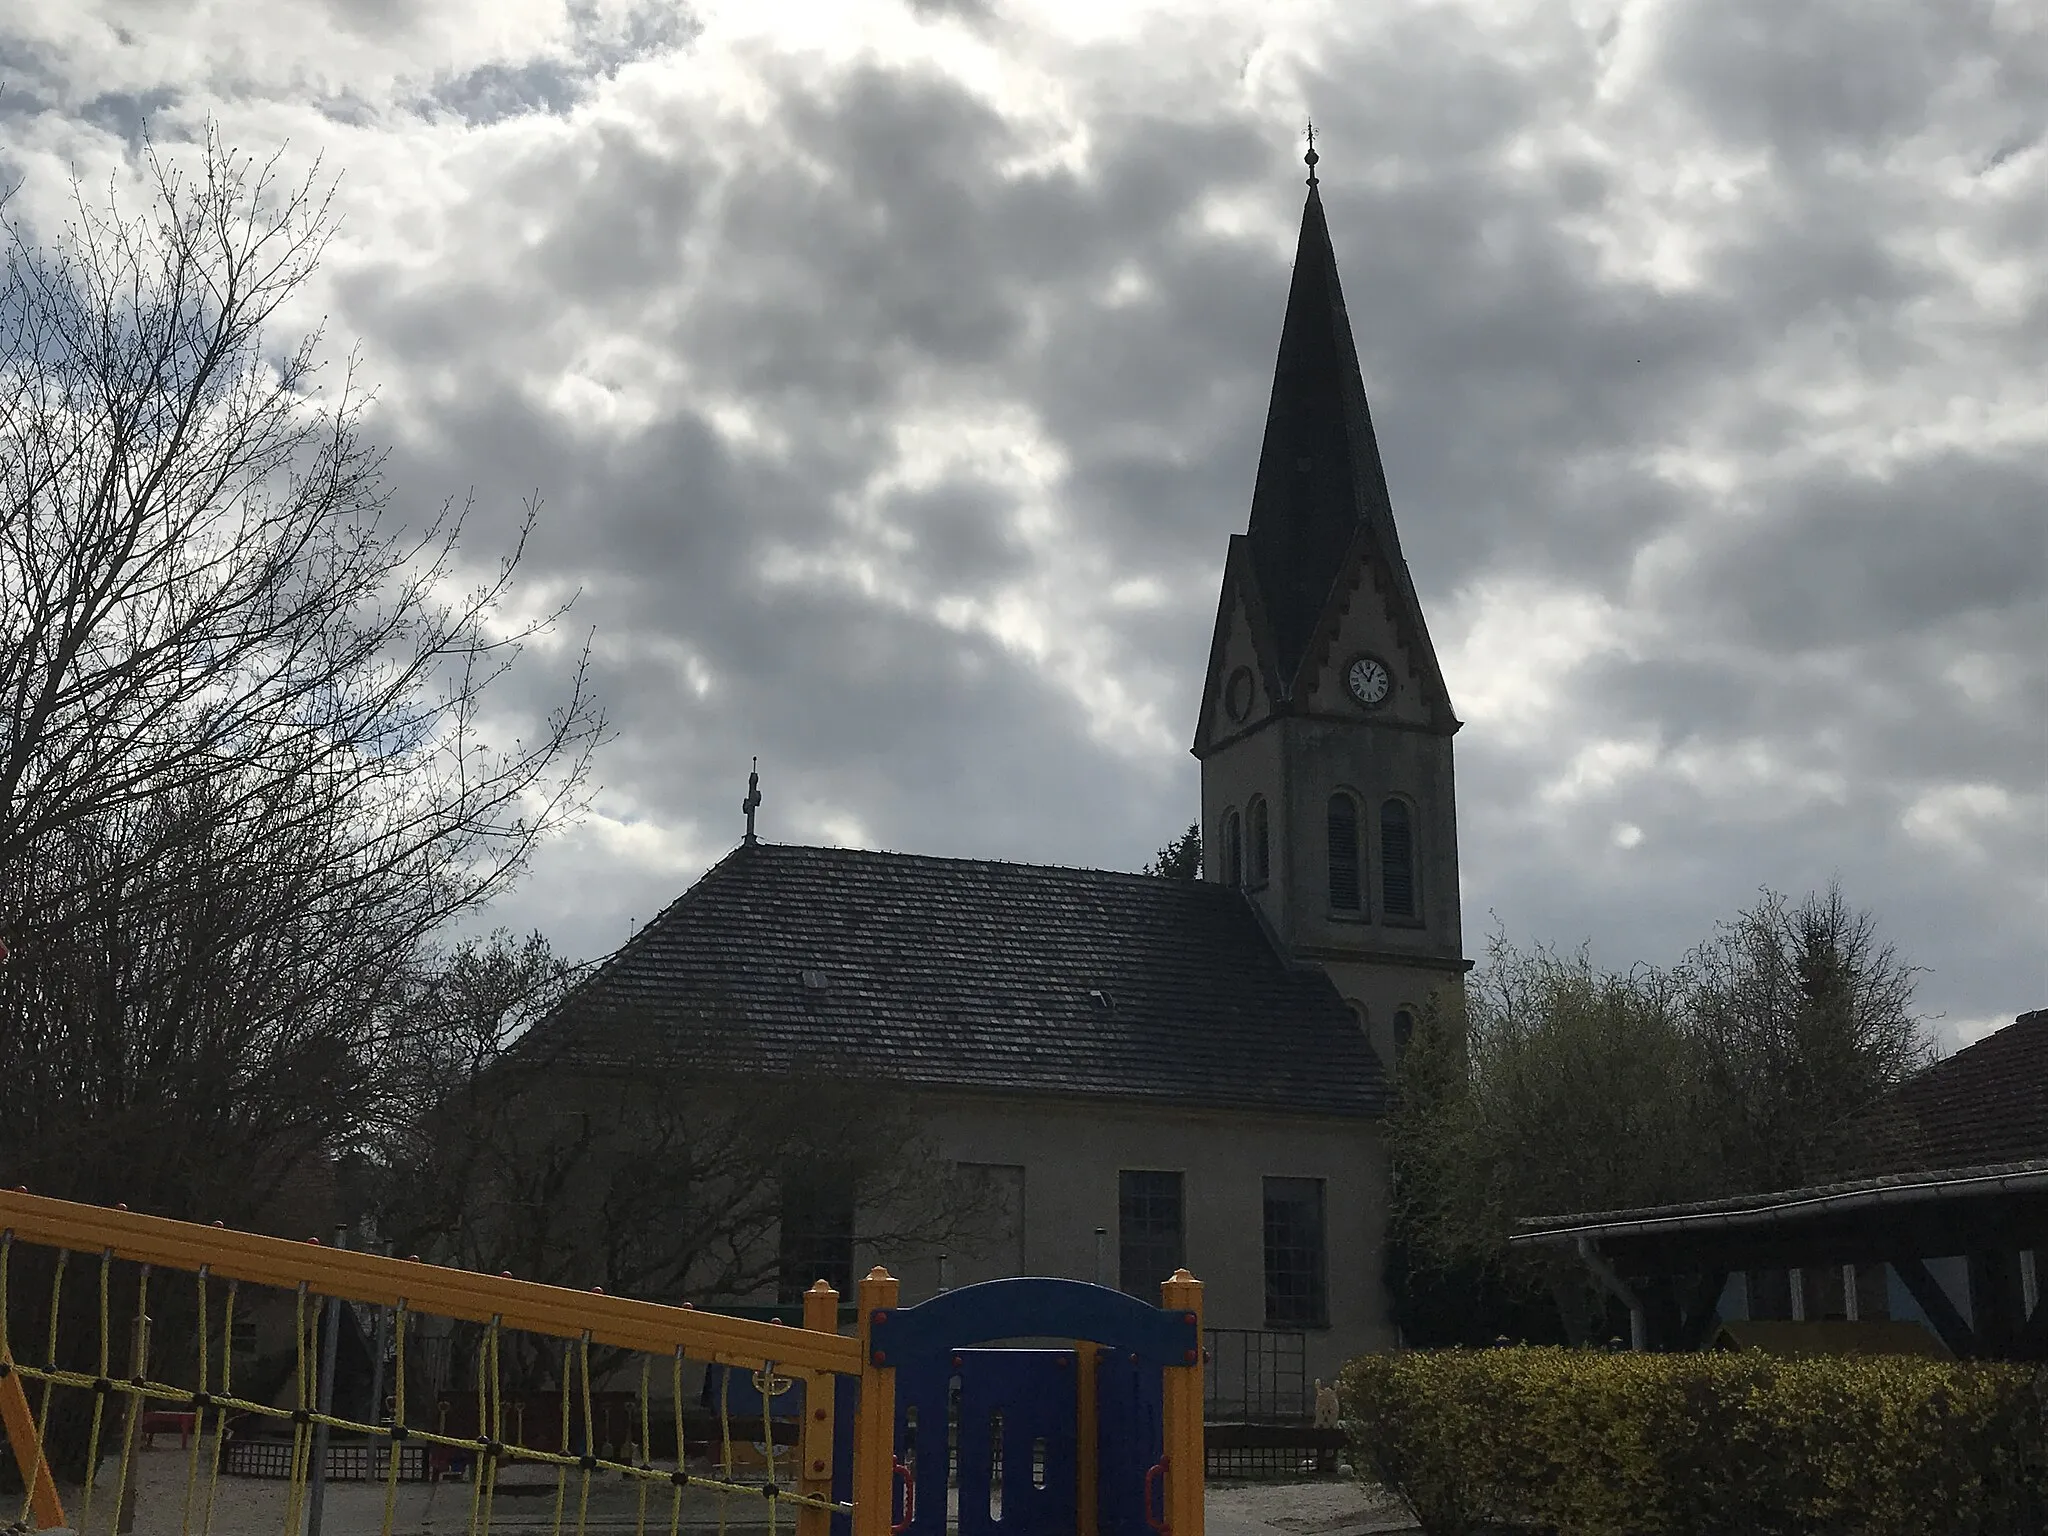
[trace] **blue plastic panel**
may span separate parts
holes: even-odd
[[[1087,1340],[1109,1346],[1154,1368],[1187,1365],[1201,1346],[1197,1328],[1187,1314],[1152,1306],[1118,1291],[1080,1281],[1050,1278],[1010,1278],[959,1288],[912,1307],[885,1310],[871,1326],[877,1363],[904,1366],[973,1345],[1011,1339],[1034,1338]]]

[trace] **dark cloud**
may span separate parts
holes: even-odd
[[[1225,540],[1246,518],[1302,189],[1298,145],[1236,96],[1175,86],[1179,66],[1240,72],[1204,35],[1058,47],[1062,124],[1086,150],[1052,155],[1044,119],[929,62],[709,48],[685,11],[576,5],[547,52],[393,63],[391,79],[431,82],[432,115],[387,114],[443,172],[430,204],[347,256],[335,313],[390,383],[376,426],[394,442],[393,482],[423,502],[476,485],[478,557],[501,545],[528,490],[548,500],[528,569],[550,592],[584,588],[569,631],[598,626],[595,669],[616,728],[595,820],[500,915],[545,922],[572,951],[608,949],[735,839],[748,758],[762,755],[767,836],[1135,868],[1195,812],[1191,729]],[[1405,548],[1468,727],[1458,740],[1468,953],[1496,911],[1516,940],[1592,941],[1605,962],[1671,961],[1769,885],[1799,895],[1837,876],[1927,974],[1927,1005],[1962,1020],[2040,1005],[2048,698],[2048,457],[2026,411],[2048,331],[2043,61],[1983,10],[1693,0],[1585,31],[1561,8],[1506,25],[1435,5],[1324,28],[1290,89],[1315,110],[1324,194]],[[562,686],[571,652],[540,649],[500,700],[508,717],[541,711]],[[917,0],[921,16],[963,15],[1032,70],[1033,37],[990,5]],[[745,109],[711,103],[719,70],[743,72]],[[377,4],[335,9],[370,37]]]

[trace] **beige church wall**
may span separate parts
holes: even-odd
[[[1307,1375],[1329,1380],[1346,1359],[1395,1344],[1383,1279],[1386,1161],[1380,1129],[1370,1122],[1152,1110],[1140,1107],[975,1098],[937,1101],[931,1111],[931,1128],[945,1154],[956,1161],[1023,1168],[1022,1240],[997,1238],[1005,1251],[1021,1251],[1027,1273],[1095,1280],[1097,1226],[1106,1229],[1107,1283],[1117,1284],[1119,1172],[1128,1168],[1182,1173],[1187,1264],[1205,1284],[1206,1321],[1211,1328],[1264,1329],[1263,1178],[1270,1176],[1323,1178],[1330,1327],[1306,1332]],[[905,1303],[928,1298],[939,1286],[938,1260],[861,1252],[859,1267],[883,1262],[902,1280]],[[992,1277],[1010,1267],[976,1253],[954,1253],[946,1260],[953,1286]]]
[[[1251,893],[1269,922],[1279,930],[1285,927],[1285,879],[1287,810],[1282,800],[1285,791],[1281,729],[1270,726],[1230,745],[1206,763],[1201,778],[1202,806],[1203,878],[1214,882],[1223,880],[1222,827],[1226,810],[1235,809],[1242,821],[1253,797],[1263,795],[1269,803],[1271,870],[1267,886]],[[1249,842],[1245,842],[1248,871]]]
[[[1352,661],[1361,654],[1373,655],[1388,667],[1395,681],[1392,694],[1374,714],[1374,718],[1405,725],[1424,725],[1430,718],[1422,696],[1422,678],[1413,653],[1400,642],[1389,612],[1389,596],[1379,590],[1369,575],[1362,574],[1338,623],[1336,635],[1322,654],[1325,658],[1299,703],[1309,713],[1341,713],[1358,708],[1348,694],[1346,674]]]

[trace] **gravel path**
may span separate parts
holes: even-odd
[[[1325,1478],[1310,1482],[1215,1484],[1209,1487],[1205,1510],[1208,1536],[1373,1536],[1417,1530],[1401,1504],[1353,1481]],[[186,1457],[172,1443],[137,1455],[134,1536],[199,1536],[206,1489],[203,1462],[190,1527],[185,1522]],[[219,1536],[286,1532],[286,1486],[284,1482],[223,1476],[216,1487],[210,1530]],[[456,1536],[469,1530],[472,1489],[466,1482],[400,1483],[396,1497],[394,1529],[404,1536]],[[381,1529],[385,1494],[381,1485],[338,1481],[326,1489],[322,1536],[372,1536]],[[519,1493],[501,1485],[492,1510],[491,1531],[526,1535],[554,1530],[554,1485],[551,1477]],[[619,1477],[594,1479],[584,1529],[605,1532],[633,1531],[638,1526],[638,1489]],[[693,1489],[684,1496],[683,1528],[694,1536],[720,1532],[720,1499],[714,1494]],[[765,1505],[757,1499],[728,1499],[724,1529],[736,1536],[766,1532]],[[109,1461],[94,1492],[90,1536],[111,1532],[116,1464]],[[670,1507],[662,1489],[648,1494],[646,1529],[666,1535]],[[79,1489],[61,1488],[68,1518],[77,1523],[84,1509]],[[574,1529],[579,1485],[571,1477],[563,1529]],[[784,1509],[776,1529],[793,1536],[794,1510]],[[11,1503],[0,1514],[0,1525],[17,1513]]]

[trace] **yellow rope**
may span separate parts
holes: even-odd
[[[774,1361],[767,1361],[758,1377],[763,1414],[764,1454],[766,1465],[766,1480],[763,1491],[768,1500],[769,1536],[777,1536],[777,1483],[773,1421],[773,1400],[776,1382]]]
[[[573,1361],[572,1346],[565,1343],[563,1347],[562,1365],[560,1374],[561,1390],[561,1407],[559,1445],[565,1454],[571,1444],[571,1397],[573,1373]],[[560,1536],[565,1508],[567,1477],[568,1473],[566,1463],[558,1471],[557,1486],[552,1530],[553,1536]]]
[[[652,1356],[643,1356],[639,1396],[640,1408],[640,1431],[636,1455],[622,1455],[621,1460],[637,1465],[644,1460],[651,1463],[649,1405]],[[638,1489],[635,1536],[645,1536],[648,1489],[647,1481],[641,1480]]]
[[[147,1397],[130,1394],[124,1416],[122,1431],[122,1448],[116,1483],[116,1526],[127,1498],[132,1461],[142,1413],[146,1410]],[[141,1266],[137,1309],[131,1332],[131,1383],[140,1384],[146,1376],[148,1278],[150,1266]]]
[[[394,1523],[396,1488],[399,1474],[402,1448],[400,1433],[404,1430],[405,1324],[406,1303],[402,1298],[394,1310],[394,1407],[391,1425],[386,1437],[386,1484],[380,1536],[392,1536]],[[372,1415],[381,1418],[381,1403],[372,1403]]]
[[[99,1458],[99,1442],[106,1394],[98,1386],[109,1378],[109,1305],[108,1288],[112,1249],[102,1250],[99,1286],[99,1345],[97,1377],[85,1469],[85,1484],[82,1503],[81,1529],[89,1528],[93,1493],[96,1484]]]
[[[585,1536],[595,1447],[589,1354],[591,1335],[586,1329],[580,1338],[579,1349],[583,1427],[583,1454],[576,1531],[576,1536]]]
[[[234,1311],[239,1282],[231,1279],[223,1309],[223,1336],[221,1362],[221,1403],[215,1406],[215,1428],[204,1525],[203,1529],[210,1531],[216,1502],[221,1461],[227,1429],[227,1408],[224,1403],[232,1400],[232,1374],[234,1327]],[[204,1426],[202,1418],[200,1427],[202,1435]]]
[[[53,1274],[47,1345],[45,1359],[47,1367],[52,1370],[56,1369],[62,1284],[71,1251],[60,1249]],[[48,1428],[54,1382],[46,1379],[43,1384],[37,1423],[37,1443],[42,1447],[48,1445]],[[25,1504],[24,1519],[29,1510]]]
[[[125,1409],[113,1524],[142,1479],[139,1456],[143,1417],[157,1400],[193,1409],[178,1536],[204,1536],[213,1529],[231,1415],[292,1424],[284,1514],[286,1536],[295,1536],[306,1514],[315,1427],[364,1433],[386,1450],[381,1536],[392,1536],[403,1457],[411,1442],[463,1452],[474,1458],[469,1525],[472,1536],[486,1536],[492,1528],[499,1475],[505,1460],[557,1468],[554,1529],[563,1527],[569,1468],[581,1471],[575,1529],[579,1536],[590,1529],[594,1476],[609,1471],[636,1479],[634,1531],[647,1536],[652,1480],[670,1483],[669,1536],[682,1531],[686,1486],[694,1482],[718,1498],[718,1532],[731,1536],[733,1496],[769,1500],[767,1530],[780,1536],[782,1499],[842,1516],[848,1507],[782,1487],[773,1405],[780,1380],[774,1360],[759,1361],[766,1480],[744,1483],[738,1476],[731,1398],[732,1372],[755,1362],[720,1360],[716,1476],[691,1477],[683,1388],[685,1347],[676,1346],[670,1364],[675,1460],[672,1469],[657,1469],[652,1450],[652,1357],[642,1355],[636,1439],[630,1406],[620,1445],[598,1448],[591,1332],[563,1345],[559,1450],[543,1451],[508,1442],[504,1316],[493,1316],[479,1341],[477,1431],[470,1437],[411,1430],[407,1424],[407,1307],[401,1299],[395,1310],[393,1410],[387,1423],[379,1401],[363,1423],[316,1410],[321,1381],[310,1280],[294,1287],[293,1405],[283,1408],[238,1398],[233,1377],[239,1285],[231,1279],[219,1308],[220,1357],[217,1390],[211,1354],[216,1312],[211,1265],[196,1266],[196,1386],[190,1389],[150,1379],[152,1267],[140,1266],[127,1379],[113,1379],[111,1248],[100,1253],[97,1369],[89,1373],[58,1365],[64,1278],[71,1250],[58,1248],[51,1289],[47,1365],[26,1367],[12,1355],[12,1232],[0,1231],[0,1354],[24,1380],[43,1383],[37,1437],[45,1444],[55,1388],[86,1389],[95,1395],[87,1451],[89,1472],[98,1471],[109,1399],[119,1393]],[[78,1528],[89,1529],[97,1478],[87,1476]],[[580,1394],[582,1445],[571,1455],[572,1393]],[[206,1498],[198,1499],[199,1463],[208,1449]]]
[[[735,1475],[733,1456],[730,1414],[730,1391],[732,1367],[728,1362],[721,1370],[719,1414],[721,1427],[722,1459],[721,1472],[724,1483],[731,1483]],[[728,1524],[728,1499],[721,1493],[717,1500],[719,1536],[727,1536]]]
[[[684,1351],[679,1345],[674,1352],[672,1372],[672,1397],[675,1431],[675,1471],[677,1475],[671,1485],[672,1505],[669,1536],[678,1536],[683,1496],[683,1479],[687,1478],[682,1391],[682,1374]]]
[[[480,1368],[478,1383],[479,1400],[478,1439],[494,1446],[502,1442],[499,1342],[502,1317],[494,1315],[487,1328],[480,1354],[480,1366],[488,1368],[488,1409],[486,1413],[485,1376]],[[490,1527],[491,1511],[496,1482],[497,1458],[495,1452],[479,1446],[475,1462],[475,1492],[473,1498],[473,1520],[480,1513],[480,1522],[473,1527],[479,1536],[486,1536]]]
[[[285,1536],[297,1536],[300,1526],[306,1462],[310,1452],[310,1425],[308,1421],[309,1371],[306,1319],[308,1284],[302,1280],[296,1287],[295,1333],[297,1344],[296,1367],[296,1409],[293,1415],[294,1431],[288,1472],[287,1507],[284,1530]]]
[[[9,1229],[0,1233],[0,1360],[12,1369],[13,1355],[11,1344],[11,1315],[9,1301],[9,1273],[13,1231]],[[16,1524],[27,1523],[33,1506],[35,1483],[32,1477],[24,1480],[23,1501]],[[42,1459],[44,1442],[39,1435],[35,1447],[38,1458]]]
[[[203,1403],[193,1414],[192,1427],[188,1435],[188,1454],[184,1496],[181,1509],[180,1536],[190,1536],[192,1507],[196,1490],[200,1449],[204,1439],[205,1411]],[[198,1343],[195,1393],[203,1400],[208,1387],[208,1358],[209,1316],[207,1297],[208,1265],[202,1264],[196,1272],[197,1327]]]

